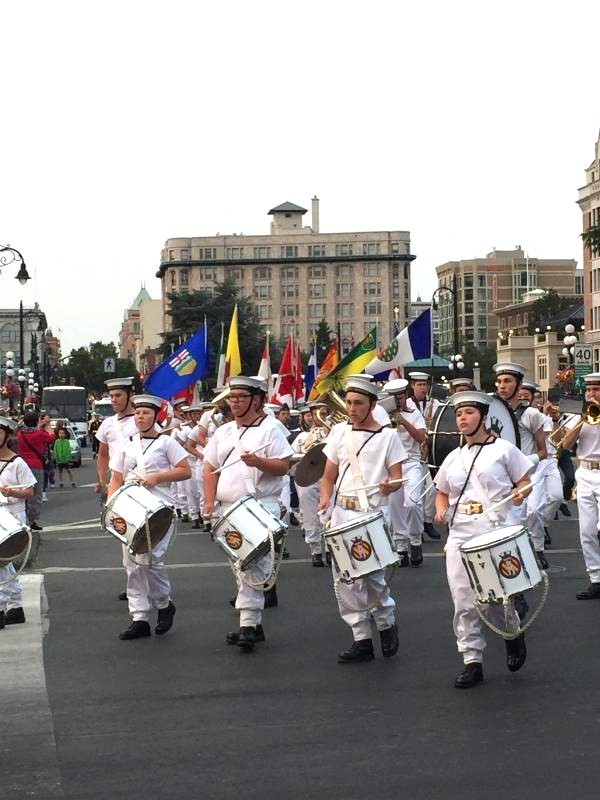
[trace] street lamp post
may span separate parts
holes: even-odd
[[[449,292],[452,296],[453,318],[453,352],[457,354],[459,349],[458,336],[458,299],[456,287],[456,276],[452,275],[452,286],[440,286],[433,292],[432,299],[432,311],[437,310],[439,302],[436,298],[443,291]]]
[[[27,270],[24,258],[18,250],[9,246],[2,246],[0,249],[0,273],[2,267],[16,261],[20,262],[20,269],[15,277],[21,285],[25,285],[30,278],[30,276]],[[19,309],[19,320],[20,350],[19,354],[21,371],[20,369],[19,381],[24,365],[24,326],[23,303],[21,299]],[[23,412],[23,383],[21,382],[20,412]]]

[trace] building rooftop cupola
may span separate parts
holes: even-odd
[[[288,234],[296,231],[300,233],[303,229],[302,220],[303,215],[307,213],[307,209],[303,208],[288,201],[269,210],[268,214],[272,216],[271,231],[271,235],[282,234]]]

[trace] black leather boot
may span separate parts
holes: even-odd
[[[171,600],[167,607],[158,610],[158,620],[155,629],[155,634],[162,635],[169,631],[173,624],[173,619],[176,612],[176,608]]]
[[[240,632],[234,631],[236,632],[230,632],[226,634],[226,640],[227,644],[235,645],[239,644]],[[256,643],[265,641],[264,630],[262,624],[258,624],[255,629],[255,636],[254,640]]]
[[[547,559],[543,550],[539,551],[536,551],[536,555],[540,566],[543,570],[547,570],[549,567],[549,563]]]
[[[388,628],[380,631],[380,637],[382,653],[383,657],[392,657],[398,652],[399,646],[399,641],[397,625],[395,624]]]
[[[482,664],[478,662],[471,662],[466,664],[463,672],[458,675],[454,684],[455,688],[466,689],[471,688],[479,683],[483,682],[483,673]]]
[[[270,608],[278,606],[278,599],[275,584],[272,588],[264,592],[264,608]]]
[[[435,529],[433,523],[429,522],[425,522],[423,528],[424,526],[424,531],[431,539],[436,540],[440,540],[441,536]]]
[[[322,554],[318,553],[312,555],[312,566],[315,567],[324,567],[325,565],[324,563]]]
[[[421,545],[410,545],[410,562],[411,566],[420,566],[423,562],[423,553]]]
[[[5,613],[4,611],[0,611],[0,629],[3,629],[5,626]]]
[[[410,566],[409,556],[407,551],[403,551],[398,553],[399,557],[398,568],[405,568]]]
[[[509,671],[514,672],[518,671],[524,664],[526,659],[527,653],[524,636],[524,634],[521,634],[513,640],[505,640],[506,648],[507,664]]]
[[[23,608],[21,606],[16,608],[12,608],[7,610],[5,616],[5,624],[7,625],[25,623],[26,620]]]
[[[576,594],[576,598],[584,600],[596,599],[600,599],[600,583],[591,583],[586,589]]]
[[[374,659],[374,653],[372,641],[370,638],[365,640],[355,641],[349,649],[340,653],[338,656],[338,663],[353,663],[370,661]]]
[[[151,636],[151,630],[148,622],[139,620],[140,621],[133,621],[128,628],[120,633],[119,638],[122,640],[129,640]]]
[[[256,628],[249,626],[240,627],[237,644],[243,651],[250,652],[254,647],[256,640]]]

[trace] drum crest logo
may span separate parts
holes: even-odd
[[[370,543],[366,541],[361,537],[358,537],[352,540],[352,545],[350,549],[351,554],[354,559],[360,562],[368,560],[371,556],[373,551]]]
[[[121,517],[113,517],[111,524],[116,533],[121,535],[125,535],[127,531],[127,524],[126,520]]]
[[[508,552],[504,552],[501,557],[498,566],[499,571],[503,577],[509,579],[515,578],[522,572],[522,565],[520,560],[515,554]]]
[[[225,540],[229,547],[234,550],[237,550],[241,548],[243,541],[243,537],[238,531],[234,530],[228,530],[225,535]]]

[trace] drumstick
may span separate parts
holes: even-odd
[[[239,458],[220,467],[213,471],[212,474],[218,474],[223,470],[238,463],[243,459]],[[259,451],[269,446],[270,442],[268,442],[256,448],[254,451],[244,452],[244,455],[251,455],[255,454]]]
[[[376,484],[365,485],[350,487],[347,490],[344,486],[344,491],[357,491],[380,487],[380,483],[387,483],[388,485],[402,483],[408,480],[407,478],[400,478],[385,482],[375,483]]]
[[[495,504],[486,510],[480,515],[479,515],[478,519],[490,513],[510,500],[514,499],[520,495],[521,495],[523,491],[528,489],[533,488],[533,483],[529,482],[523,486],[518,490],[512,492],[506,497]]]
[[[420,502],[430,490],[436,488],[436,485],[432,482],[419,497],[415,502]],[[412,495],[409,495],[411,498],[412,500]]]

